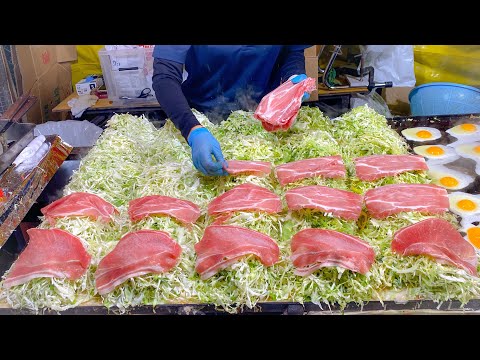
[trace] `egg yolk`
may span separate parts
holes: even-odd
[[[467,230],[467,236],[469,240],[476,248],[480,248],[480,228],[476,227],[473,227]]]
[[[472,124],[470,124],[466,123],[468,124],[463,124],[461,125],[461,129],[467,132],[472,132],[476,131],[476,126]]]
[[[472,201],[467,199],[463,199],[457,202],[457,207],[463,210],[467,211],[471,211],[476,209],[476,204]]]
[[[445,153],[445,152],[441,147],[437,146],[432,146],[428,148],[427,148],[426,152],[431,155],[441,155]],[[479,147],[479,153],[480,151],[480,145]]]
[[[475,146],[477,147],[474,147],[473,151],[474,149],[474,152],[479,153],[480,153],[480,146]]]
[[[458,180],[452,177],[448,177],[442,177],[440,180],[440,182],[443,186],[448,187],[454,187],[458,185],[459,184]]]
[[[431,138],[432,136],[432,135],[429,131],[423,130],[419,131],[415,134],[420,138]]]

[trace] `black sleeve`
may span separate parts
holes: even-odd
[[[200,124],[193,114],[181,88],[183,68],[182,64],[172,61],[163,59],[155,58],[153,66],[154,70],[152,80],[152,84],[157,100],[162,108],[186,140],[192,127]]]
[[[305,74],[305,66],[304,49],[297,49],[288,46],[284,46],[282,50],[280,62],[280,69],[281,83],[285,82],[290,76],[298,74]]]

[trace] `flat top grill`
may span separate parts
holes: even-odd
[[[440,139],[422,143],[406,140],[409,145],[413,148],[414,146],[435,144],[446,145],[456,141],[458,139],[445,132],[450,128],[460,124],[469,123],[480,125],[480,114],[468,114],[466,115],[453,115],[431,116],[401,117],[396,117],[388,120],[390,124],[401,136],[401,131],[408,128],[419,127],[428,127],[435,128],[441,131],[442,135]],[[473,176],[475,180],[472,185],[460,191],[475,194],[480,194],[480,176],[475,172],[476,163],[474,160],[461,157],[458,159],[446,164],[447,167]]]
[[[260,314],[264,313],[275,314],[289,314],[342,313],[360,313],[379,314],[387,313],[404,314],[473,313],[480,312],[480,298],[471,301],[462,307],[459,301],[446,301],[440,304],[427,300],[414,300],[403,303],[397,303],[393,301],[387,301],[381,302],[373,300],[362,306],[355,304],[348,304],[343,311],[335,305],[329,307],[325,305],[321,306],[310,303],[301,304],[292,302],[272,302],[258,303],[254,309],[244,308],[243,314]],[[462,115],[425,116],[415,117],[395,117],[387,120],[394,130],[400,133],[403,129],[421,126],[433,127],[442,131],[442,138],[435,143],[446,144],[456,139],[444,132],[453,126],[468,122],[480,125],[480,114]],[[140,306],[129,309],[127,313],[138,314],[210,314],[221,315],[226,313],[209,304],[166,304],[154,306]],[[55,190],[56,194],[60,194],[66,184],[71,174],[80,165],[78,160],[66,160],[59,170],[52,182],[58,186]],[[67,314],[116,314],[116,309],[108,309],[101,304],[89,303],[61,312]],[[0,302],[0,314],[31,314],[26,310],[9,308],[8,304]],[[84,155],[88,148],[73,149],[72,154]],[[480,193],[480,186],[478,184],[468,192],[475,193]],[[55,314],[59,312],[46,310],[46,314]],[[412,147],[420,144],[407,141]],[[62,171],[63,166],[69,166],[68,171]],[[49,202],[56,200],[50,198]],[[75,166],[70,166],[73,161]]]

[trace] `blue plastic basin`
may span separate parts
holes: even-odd
[[[441,82],[434,82],[415,87],[409,94],[409,98],[412,116],[450,115],[457,114],[463,114],[480,113],[480,89],[470,86],[455,83]]]

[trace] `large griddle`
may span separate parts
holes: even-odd
[[[246,315],[267,314],[302,315],[307,314],[313,315],[346,314],[465,314],[480,313],[480,299],[474,299],[462,307],[460,301],[445,301],[440,304],[429,300],[411,300],[400,303],[393,301],[381,301],[372,300],[362,306],[354,303],[349,304],[342,311],[338,305],[324,305],[320,306],[309,302],[302,304],[294,302],[260,302],[252,309],[245,308],[239,312]],[[436,143],[444,144],[456,140],[446,135],[445,130],[456,125],[469,122],[480,125],[480,114],[468,114],[464,115],[423,116],[409,117],[395,117],[387,120],[394,130],[400,132],[406,128],[421,126],[427,126],[436,128],[442,131],[442,139]],[[180,315],[194,314],[203,315],[226,315],[224,311],[211,304],[165,304],[153,306],[139,306],[128,309],[127,314]],[[85,314],[118,314],[120,310],[113,308],[108,309],[101,304],[92,302],[71,309],[60,312],[45,309],[44,314],[70,314],[74,315]],[[59,171],[56,175],[56,184],[60,186],[67,184],[72,171],[78,166],[78,160],[69,171]],[[32,314],[27,309],[11,309],[8,304],[0,302],[0,314]],[[480,192],[480,187],[476,186],[468,191],[474,193]],[[412,147],[422,144],[409,142]],[[59,194],[63,188],[55,188]],[[81,153],[85,153],[86,149],[82,149]],[[64,165],[69,164],[68,159]],[[72,153],[77,153],[74,148]]]

